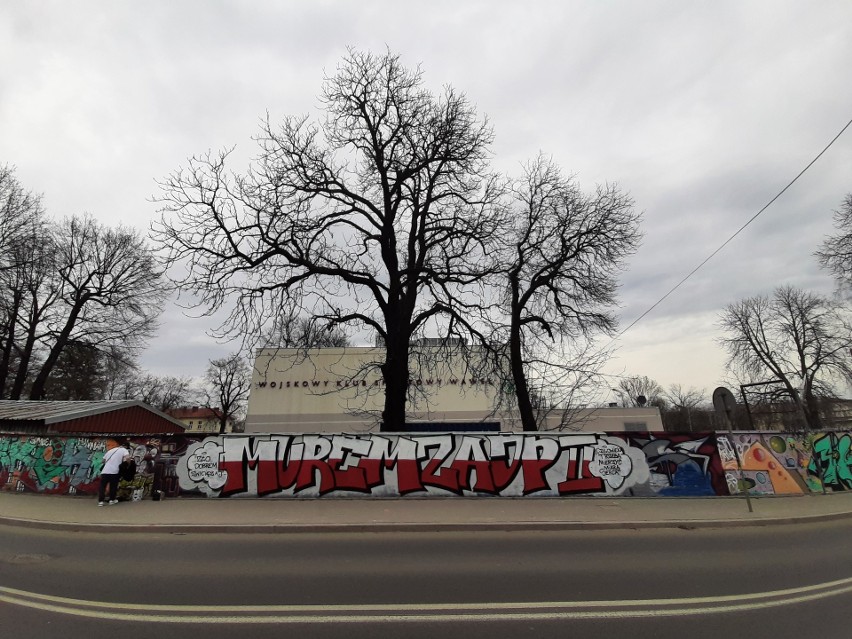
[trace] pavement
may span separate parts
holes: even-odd
[[[596,498],[592,497],[534,498],[309,499],[258,498],[145,500],[97,507],[95,498],[0,492],[0,524],[63,531],[193,533],[272,533],[477,531],[492,530],[591,530],[665,528],[709,528],[810,523],[852,518],[852,491],[840,493],[751,498],[752,513],[743,497],[665,498]]]

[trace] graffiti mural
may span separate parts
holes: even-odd
[[[97,488],[96,483],[106,448],[106,441],[80,437],[59,438],[47,437],[0,437],[0,484],[6,490],[67,494],[88,493]]]
[[[15,436],[0,436],[0,491],[37,492],[51,494],[96,494],[105,451],[116,444],[114,439],[94,437]],[[120,481],[119,498],[125,500],[138,500],[152,494],[159,454],[160,440],[156,438],[139,438],[131,441],[130,450],[137,463],[137,473],[132,481]]]
[[[826,491],[852,490],[852,438],[849,433],[815,433],[801,434],[749,432],[718,436],[718,448],[730,493],[741,493],[747,490],[751,494],[801,494]],[[735,453],[739,454],[743,472],[738,470]]]
[[[629,436],[628,442],[642,451],[649,470],[650,478],[647,488],[642,494],[649,496],[659,495],[666,496],[708,496],[729,494],[718,452],[715,434],[708,434],[701,436],[669,433],[655,434],[650,433],[643,436]]]
[[[816,436],[812,443],[812,456],[807,468],[809,476],[814,477],[824,485],[827,490],[837,491],[852,490],[852,446],[852,435],[848,433],[827,433]]]
[[[129,447],[138,467],[134,480],[120,483],[119,496],[121,500],[138,500],[154,496],[185,497],[276,496],[280,497],[513,496],[597,495],[602,496],[655,496],[728,494],[714,436],[659,434],[575,434],[459,433],[379,435],[324,434],[228,436],[166,436],[131,438]],[[104,454],[115,442],[103,437],[52,437],[0,436],[0,490],[82,495],[95,494]]]
[[[212,437],[190,445],[176,468],[182,491],[199,491],[208,496],[284,496],[307,497],[336,496],[478,496],[642,495],[649,496],[728,494],[713,435],[699,437],[646,434],[625,439],[623,435],[585,434],[556,435],[506,433],[502,434],[312,435],[271,435]]]

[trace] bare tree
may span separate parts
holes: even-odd
[[[103,391],[103,399],[137,399],[135,393],[140,387],[138,380],[143,376],[136,360],[134,352],[125,350],[119,344],[106,349],[101,349],[102,363],[104,380]]]
[[[706,390],[693,387],[686,388],[680,384],[672,384],[663,394],[663,396],[670,406],[677,409],[693,409],[706,401]]]
[[[816,255],[822,267],[828,269],[834,276],[840,288],[847,291],[852,290],[852,193],[848,193],[845,197],[839,210],[834,212],[834,225],[838,234],[826,238]]]
[[[60,296],[61,286],[56,275],[56,239],[54,230],[43,218],[33,218],[21,231],[7,253],[8,267],[0,273],[3,291],[0,303],[3,318],[2,331],[3,346],[0,358],[0,376],[5,396],[11,399],[20,399],[27,384],[32,382],[31,364],[48,345],[51,333],[47,321],[55,315],[61,302]]]
[[[680,384],[672,384],[662,395],[667,405],[663,417],[667,430],[682,429],[693,431],[693,415],[698,407],[706,402],[706,390],[693,387],[686,388]]]
[[[205,374],[207,403],[210,408],[219,409],[219,434],[224,433],[229,421],[234,421],[242,411],[249,394],[251,381],[250,371],[245,361],[237,352],[224,358],[211,360]]]
[[[44,210],[42,206],[42,196],[26,190],[16,178],[14,172],[14,168],[7,165],[0,165],[0,271],[14,266],[14,260],[9,260],[9,249],[15,245],[22,234],[26,234],[28,227],[35,221],[43,219],[44,215]]]
[[[161,274],[139,234],[124,228],[111,229],[98,224],[88,217],[72,217],[59,224],[47,218],[41,204],[41,197],[28,192],[18,183],[10,167],[0,167],[0,387],[4,397],[18,399],[27,393],[33,400],[50,396],[95,396],[104,392],[98,379],[80,379],[81,389],[72,389],[76,381],[64,378],[52,380],[53,389],[46,393],[46,388],[58,366],[74,375],[93,374],[106,356],[122,350],[128,353],[141,346],[152,331],[162,298]]]
[[[89,401],[104,398],[105,372],[103,359],[99,350],[84,342],[70,341],[61,353],[45,386],[43,398],[48,400],[73,401]]]
[[[141,374],[130,380],[124,390],[125,399],[137,399],[163,412],[198,403],[199,397],[199,392],[190,377],[158,376],[150,374]]]
[[[806,425],[815,430],[821,427],[819,396],[834,396],[834,386],[838,381],[851,382],[852,376],[849,355],[852,344],[852,331],[841,303],[818,294],[789,286],[776,288],[772,296],[757,296],[744,299],[726,307],[720,318],[720,325],[727,334],[721,341],[728,353],[728,365],[743,379],[754,381],[777,381],[787,397],[800,412]]]
[[[54,282],[55,272],[53,260],[55,242],[41,204],[41,197],[25,190],[15,177],[12,168],[0,165],[0,389],[5,397],[18,399],[28,378],[29,364],[40,342],[39,326],[48,310],[56,299]]]
[[[626,257],[634,252],[640,239],[639,216],[634,210],[632,200],[615,186],[600,187],[591,195],[583,194],[573,180],[563,177],[559,168],[552,160],[540,155],[525,166],[524,176],[512,186],[513,201],[504,222],[506,233],[503,250],[494,255],[493,269],[504,291],[502,309],[505,325],[491,343],[505,344],[508,351],[507,359],[523,429],[529,431],[539,429],[529,379],[555,392],[557,380],[577,371],[591,371],[589,342],[596,336],[612,334],[617,324],[613,309],[616,301],[617,275]],[[578,380],[590,381],[591,375],[572,377],[574,387]],[[573,357],[565,357],[573,349]]]
[[[263,339],[263,348],[300,348],[304,349],[319,348],[338,348],[349,346],[350,342],[346,332],[338,325],[320,323],[317,318],[284,314],[275,318],[272,327],[265,335]]]
[[[374,55],[351,50],[333,75],[326,77],[321,98],[326,117],[317,124],[305,117],[287,117],[277,129],[267,121],[257,140],[261,151],[254,167],[246,175],[233,175],[225,169],[228,152],[193,158],[161,184],[162,218],[152,232],[168,251],[168,264],[182,263],[187,273],[175,282],[181,292],[191,294],[211,315],[233,302],[233,311],[220,330],[224,336],[259,334],[283,307],[304,310],[329,326],[351,325],[373,330],[385,344],[384,360],[378,364],[384,381],[383,431],[404,429],[412,338],[440,324],[447,334],[468,332],[469,320],[455,303],[464,288],[484,278],[481,267],[500,226],[491,209],[500,194],[500,182],[489,173],[488,162],[492,131],[463,96],[448,86],[439,96],[426,89],[420,71],[404,68],[396,54]]]
[[[662,386],[654,380],[646,376],[629,376],[621,379],[618,384],[618,388],[614,389],[619,395],[623,406],[642,406],[647,405],[659,407],[664,407],[665,403],[664,392]]]
[[[107,228],[89,217],[70,217],[61,225],[56,250],[56,275],[59,281],[61,306],[53,305],[54,313],[47,320],[51,343],[30,391],[30,399],[41,399],[48,379],[62,351],[71,341],[83,342],[96,348],[108,348],[118,344],[130,351],[141,347],[154,330],[163,298],[162,273],[157,267],[152,253],[137,232],[127,228]]]

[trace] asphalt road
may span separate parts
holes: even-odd
[[[465,637],[582,636],[609,637],[737,637],[782,639],[820,632],[840,637],[851,636],[848,611],[852,605],[852,520],[753,528],[682,530],[634,530],[599,532],[515,532],[402,534],[200,535],[59,533],[0,526],[0,637],[20,639],[52,637],[223,637]]]

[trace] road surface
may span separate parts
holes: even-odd
[[[783,639],[821,634],[852,637],[852,520],[825,523],[726,529],[629,530],[598,532],[361,533],[276,535],[134,534],[66,533],[0,526],[0,637],[19,639],[61,637],[206,637],[466,637],[643,637]]]

